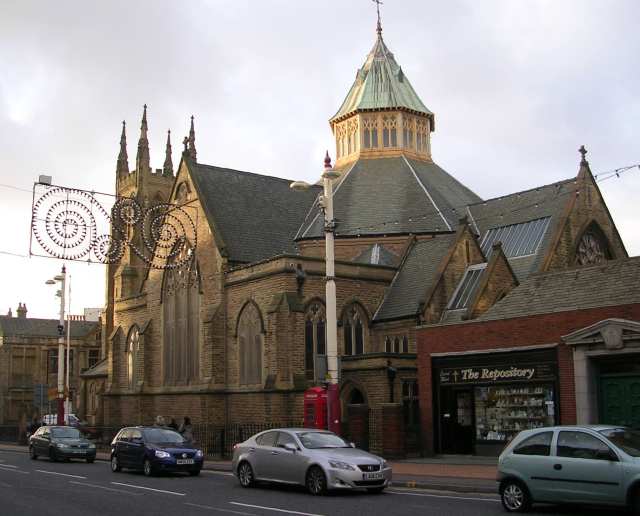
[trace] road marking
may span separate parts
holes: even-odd
[[[6,464],[0,464],[0,467],[7,468],[17,469],[18,467],[14,465]]]
[[[218,471],[208,470],[203,470],[205,469],[201,470],[201,473],[212,474],[226,476],[234,476],[233,473],[227,472]]]
[[[93,487],[109,491],[129,494],[135,496],[140,496],[143,494],[120,489],[112,488],[95,484],[81,482],[73,481],[69,481],[70,484]]]
[[[235,505],[266,510],[270,511],[279,512],[290,514],[295,514],[305,516],[324,516],[319,514],[301,512],[297,511],[283,509],[263,506],[247,504],[236,502],[227,502],[234,505]]]
[[[423,497],[427,497],[449,499],[459,500],[474,501],[496,502],[500,502],[500,500],[492,498],[468,497],[451,496],[445,495],[440,495],[424,493],[414,493],[388,490],[387,492],[390,494],[402,495]]]
[[[129,484],[116,482],[111,482],[111,484],[129,487],[139,489],[147,490],[157,492],[174,495],[179,496],[184,496],[187,494],[183,493],[182,493],[164,490],[152,488]]]
[[[35,470],[38,472],[48,474],[57,475],[67,477],[83,479],[85,479],[88,477],[78,475],[68,474],[45,470]]]
[[[190,503],[185,503],[185,505],[191,506],[203,509],[211,510],[221,512],[234,514],[246,516],[256,516],[255,513],[251,513],[236,511],[215,507]]]
[[[8,468],[4,465],[0,465],[0,471],[7,472],[17,473],[22,474],[28,474],[30,473],[26,471],[22,471],[18,469],[10,469]]]

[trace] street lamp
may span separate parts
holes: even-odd
[[[327,323],[327,358],[328,380],[327,393],[329,430],[335,430],[339,432],[338,362],[337,343],[336,290],[335,281],[335,268],[334,233],[336,225],[333,212],[333,180],[340,176],[331,166],[331,160],[327,151],[324,162],[324,169],[322,174],[323,186],[323,196],[319,199],[319,204],[324,214],[325,254],[326,272],[326,282],[325,286]],[[310,189],[311,185],[302,181],[297,181],[290,184],[290,188],[298,191]]]
[[[56,296],[60,297],[60,307],[58,331],[58,363],[57,386],[58,390],[57,405],[57,425],[64,425],[64,361],[64,346],[65,342],[64,333],[64,320],[66,273],[66,269],[63,264],[61,274],[57,275],[52,279],[47,280],[44,284],[53,285],[60,282],[60,290],[56,291]]]

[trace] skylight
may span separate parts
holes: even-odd
[[[506,257],[511,258],[535,254],[549,225],[550,217],[546,217],[526,222],[499,227],[488,230],[483,239],[481,245],[482,250],[487,259],[491,253],[492,245],[498,242],[502,242],[502,247]]]
[[[467,308],[469,302],[475,293],[479,284],[479,280],[483,271],[487,266],[486,262],[481,264],[473,265],[468,267],[465,274],[455,292],[452,300],[449,306],[449,310],[455,310]]]

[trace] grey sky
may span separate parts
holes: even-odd
[[[336,154],[327,120],[337,110],[375,38],[375,5],[369,0],[270,0],[189,1],[34,2],[21,0],[0,5],[0,184],[29,189],[39,173],[51,174],[56,184],[113,192],[121,119],[128,120],[129,165],[133,169],[142,104],[148,103],[152,167],[162,167],[167,128],[172,130],[175,166],[191,113],[196,116],[196,143],[200,162],[296,179],[314,180],[320,173],[325,148]],[[640,3],[633,1],[464,1],[386,0],[382,8],[384,39],[422,99],[437,118],[432,147],[435,161],[485,199],[571,177],[578,171],[578,147],[585,143],[594,174],[639,162],[637,125],[640,118],[640,75],[638,71]],[[30,316],[56,317],[56,300],[44,281],[60,269],[60,261],[0,254],[3,287],[0,291],[0,314],[26,301]],[[631,256],[640,253],[637,206],[640,195],[640,172],[637,168],[599,185]],[[31,193],[0,186],[1,251],[28,255]],[[103,304],[104,266],[71,263],[73,312]]]

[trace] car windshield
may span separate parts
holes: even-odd
[[[309,449],[332,448],[350,448],[351,445],[338,436],[334,434],[323,432],[302,432],[296,434],[304,447]]]
[[[66,428],[53,428],[51,432],[52,432],[52,437],[56,438],[69,439],[80,439],[80,434],[78,430],[74,428],[64,427]]]
[[[181,444],[185,442],[185,439],[178,433],[174,431],[169,429],[159,428],[144,429],[144,436],[146,441],[150,443],[157,444]]]
[[[640,457],[640,432],[626,428],[617,428],[602,430],[599,433],[605,436],[613,443],[622,450],[633,457]]]

